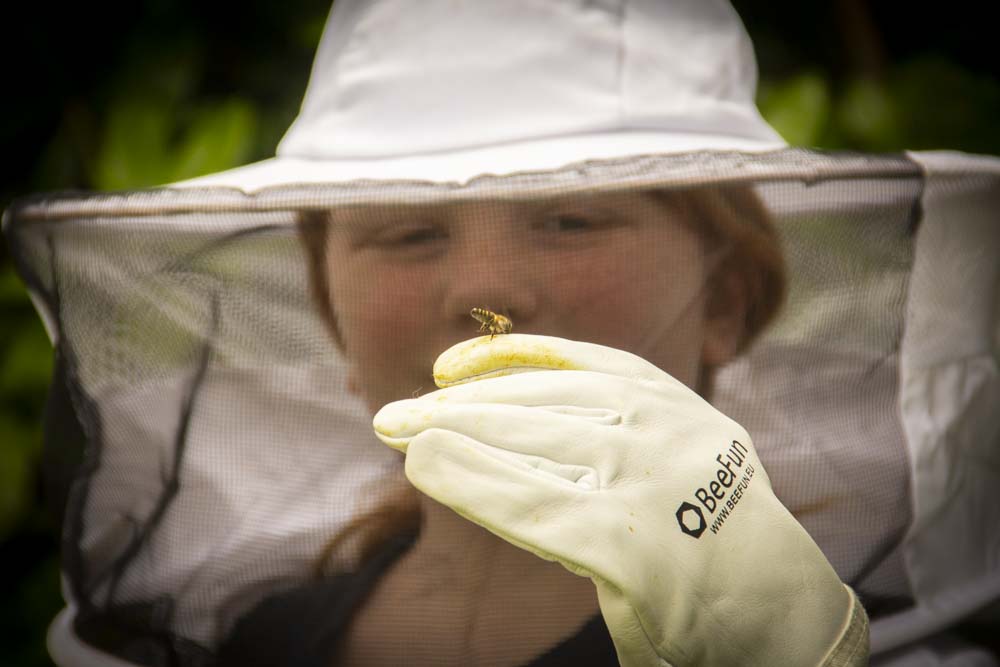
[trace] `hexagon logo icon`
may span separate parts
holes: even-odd
[[[681,503],[676,513],[678,523],[682,532],[695,538],[699,538],[706,528],[707,524],[700,508],[686,501]]]

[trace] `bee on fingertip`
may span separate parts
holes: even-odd
[[[490,341],[496,334],[507,334],[512,331],[513,325],[511,319],[505,316],[484,308],[475,307],[470,310],[470,316],[480,323],[479,332],[490,334]]]

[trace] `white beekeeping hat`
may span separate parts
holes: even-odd
[[[762,119],[754,104],[757,72],[751,44],[731,7],[725,2],[644,2],[552,3],[425,3],[418,17],[399,20],[409,12],[405,2],[337,2],[333,9],[299,116],[282,141],[274,159],[194,181],[198,184],[227,185],[249,191],[295,183],[326,183],[371,179],[465,182],[477,176],[551,169],[589,160],[709,149],[759,151],[781,148],[785,143]]]
[[[58,360],[47,447],[84,452],[69,495],[62,559],[69,609],[53,627],[52,652],[69,664],[93,649],[148,664],[204,664],[236,620],[270,594],[309,584],[334,535],[389,497],[399,481],[397,458],[372,438],[367,407],[353,390],[351,345],[330,342],[332,313],[318,313],[300,237],[304,220],[346,210],[353,225],[450,208],[464,207],[487,228],[497,217],[469,203],[486,203],[513,219],[534,202],[579,200],[608,218],[595,197],[641,192],[701,193],[683,214],[721,237],[744,225],[780,251],[786,305],[750,348],[716,376],[713,402],[750,431],[780,498],[812,534],[844,581],[856,589],[873,617],[873,649],[883,652],[932,635],[1000,598],[1000,506],[993,496],[999,482],[998,272],[1000,268],[1000,160],[951,153],[868,155],[788,149],[755,108],[756,66],[748,36],[728,3],[703,0],[516,0],[508,2],[338,0],[329,18],[301,112],[271,160],[161,188],[108,194],[61,194],[24,199],[7,211],[3,231],[56,346]],[[571,248],[557,260],[504,246],[449,265],[447,275],[482,306],[507,299],[511,283],[531,292],[531,299],[511,299],[516,330],[595,339],[588,327],[564,328],[576,314],[543,309],[570,285],[599,271],[604,285],[626,284],[625,290],[602,296],[632,309],[600,331],[613,342],[657,312],[655,284],[666,294],[689,267],[682,263],[624,283]],[[368,312],[393,315],[384,270],[361,261],[326,290],[367,300]],[[428,366],[448,341],[403,317],[385,326],[388,338]],[[389,287],[450,309],[440,274],[407,274]],[[656,266],[657,245],[604,244],[600,248],[634,266]],[[441,238],[433,220],[416,230],[417,238]],[[406,390],[431,390],[431,378]]]

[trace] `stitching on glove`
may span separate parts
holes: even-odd
[[[869,652],[869,626],[866,612],[851,589],[845,586],[851,596],[852,604],[849,620],[839,640],[831,649],[822,663],[822,667],[853,667],[867,664]]]

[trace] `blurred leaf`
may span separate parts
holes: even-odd
[[[189,32],[193,27],[189,26],[169,35],[158,32],[140,31],[132,35],[121,61],[121,69],[115,73],[111,85],[118,90],[128,90],[134,96],[175,101],[191,97],[195,94],[203,73],[205,44],[200,42],[197,36]]]
[[[87,170],[98,145],[98,122],[90,108],[81,102],[75,100],[65,105],[58,125],[41,152],[32,176],[35,189],[44,190],[77,189],[90,186],[90,175]]]
[[[23,427],[8,415],[0,413],[0,492],[0,540],[6,539],[13,528],[19,525],[27,509],[33,501],[31,492],[34,487],[34,471],[33,467],[39,446],[34,437],[34,433]]]
[[[317,14],[300,23],[295,33],[296,43],[301,47],[310,51],[315,51],[319,43],[327,21],[327,16],[324,14]]]
[[[0,305],[4,306],[29,304],[30,302],[25,286],[16,273],[12,264],[7,263],[0,267]]]
[[[850,81],[837,104],[836,121],[844,135],[860,148],[878,151],[892,150],[900,145],[898,116],[893,99],[885,85],[872,79],[863,78]]]
[[[831,97],[829,87],[826,81],[821,75],[814,73],[804,73],[777,84],[762,85],[758,103],[764,117],[790,145],[810,147],[818,145],[829,121],[831,105]]]
[[[287,104],[282,108],[263,110],[258,115],[258,132],[251,161],[274,156],[277,145],[298,114],[299,108],[298,99],[292,104]]]
[[[169,180],[176,181],[238,166],[247,162],[252,152],[257,128],[257,115],[252,105],[245,100],[234,98],[220,104],[203,107],[197,111],[178,148],[173,172]]]
[[[95,161],[92,181],[98,190],[117,190],[137,188],[168,182],[174,167],[167,153],[167,143],[172,123],[171,114],[165,104],[158,104],[149,99],[124,99],[114,104],[107,118],[102,139]]]
[[[93,179],[97,189],[116,190],[150,187],[230,168],[246,163],[253,152],[257,126],[257,115],[252,105],[238,97],[220,103],[205,103],[194,108],[186,117],[186,122],[171,111],[172,104],[156,104],[149,100],[125,100],[115,107],[108,119],[96,162],[96,169]]]
[[[80,164],[71,138],[62,126],[50,139],[40,154],[32,181],[38,189],[45,191],[69,188],[80,183]]]
[[[54,351],[39,322],[32,320],[30,326],[24,326],[14,334],[13,338],[5,350],[0,361],[0,396],[16,396],[37,395],[44,396],[51,379]]]
[[[907,148],[922,149],[948,148],[983,153],[1000,154],[1000,83],[997,79],[972,72],[955,63],[940,57],[925,56],[902,64],[895,69],[891,81],[891,93],[900,112],[900,128]]]

